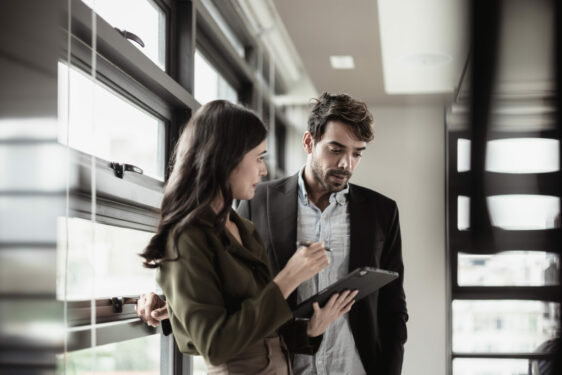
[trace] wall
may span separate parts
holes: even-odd
[[[403,375],[416,375],[421,374],[444,375],[446,371],[446,313],[445,234],[445,161],[444,110],[442,106],[376,107],[371,109],[375,118],[375,140],[370,144],[352,178],[353,182],[378,191],[397,201],[400,212],[405,270],[405,289],[410,317],[408,324],[409,337],[407,342],[403,371]],[[286,164],[290,175],[306,160],[301,145],[302,130],[292,129],[287,135],[287,154],[292,160]]]
[[[424,107],[371,107],[375,120],[375,140],[369,146],[353,178],[354,183],[371,188],[397,201],[400,213],[405,271],[405,290],[410,318],[408,324],[408,333],[403,370],[404,375],[425,374],[444,375],[446,367],[446,323],[445,224],[445,161],[444,110],[442,106]]]

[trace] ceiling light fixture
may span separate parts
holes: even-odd
[[[354,59],[352,56],[348,55],[332,55],[334,56],[330,56],[330,63],[333,69],[337,69],[341,70],[346,69],[353,69],[355,68]]]

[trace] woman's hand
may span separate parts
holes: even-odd
[[[167,309],[166,302],[153,292],[147,294],[143,294],[142,293],[135,306],[135,311],[140,319],[148,324],[149,326],[156,327],[159,325],[162,320],[168,319],[168,314]]]
[[[329,325],[341,316],[350,311],[351,308],[355,301],[354,299],[358,292],[357,290],[352,292],[347,290],[339,294],[333,294],[323,308],[320,308],[318,302],[313,302],[314,313],[311,319],[309,320],[307,328],[307,335],[310,337],[315,337],[323,334]]]
[[[286,299],[298,286],[298,285],[314,276],[329,264],[329,260],[326,254],[323,242],[317,242],[306,246],[300,246],[294,254],[289,260],[287,264],[274,279]]]

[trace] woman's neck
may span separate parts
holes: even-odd
[[[219,193],[211,203],[210,206],[213,211],[217,214],[223,209],[225,203],[221,193]],[[227,213],[226,222],[230,222],[230,213],[231,212]]]

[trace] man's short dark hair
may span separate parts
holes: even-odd
[[[357,139],[364,142],[368,142],[372,141],[374,137],[373,130],[373,117],[365,103],[354,99],[350,96],[346,94],[332,94],[325,92],[318,99],[314,99],[314,104],[308,120],[308,131],[312,134],[313,138],[316,142],[320,141],[325,131],[326,124],[330,121],[340,121],[346,124],[351,130]]]

